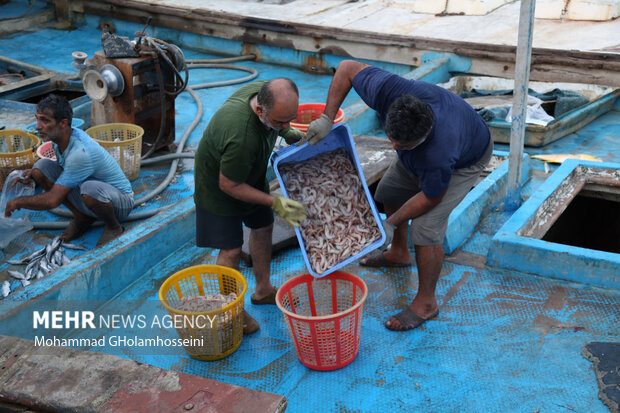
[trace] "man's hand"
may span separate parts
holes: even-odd
[[[307,217],[306,209],[304,205],[298,202],[291,199],[285,198],[279,195],[274,195],[274,199],[272,209],[279,215],[289,223],[294,226],[299,226],[300,222],[306,219]]]
[[[5,211],[4,213],[5,217],[10,217],[15,210],[20,209],[17,205],[16,198],[12,198],[14,199],[9,200],[6,205]]]
[[[305,137],[299,143],[303,143],[307,141],[312,145],[316,145],[327,136],[330,132],[332,128],[333,124],[333,120],[323,113],[321,117],[311,122],[308,127],[308,130]]]
[[[32,182],[32,169],[27,169],[21,171],[19,178],[15,179],[12,183],[11,187],[15,187],[18,182],[25,185],[30,185]]]
[[[379,246],[379,250],[383,251],[387,250],[390,245],[392,241],[394,236],[394,232],[396,228],[397,227],[392,224],[387,222],[388,221],[384,221],[382,222],[386,236],[386,239],[384,243],[380,248]]]

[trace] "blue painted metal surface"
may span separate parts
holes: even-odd
[[[298,362],[282,315],[275,306],[252,306],[246,296],[246,308],[262,325],[258,333],[244,338],[239,350],[225,359],[215,362],[201,362],[190,358],[179,349],[172,349],[164,354],[146,354],[138,347],[111,348],[107,346],[91,348],[161,367],[168,368],[251,388],[286,395],[290,412],[317,411],[419,411],[494,411],[498,405],[510,411],[557,410],[570,409],[578,411],[605,412],[606,408],[597,398],[596,384],[587,360],[577,356],[584,343],[617,338],[617,332],[609,328],[620,321],[620,314],[614,310],[620,302],[619,292],[599,290],[516,272],[446,263],[437,290],[441,308],[440,316],[418,331],[402,334],[385,331],[383,324],[387,316],[408,303],[417,288],[416,269],[384,269],[380,272],[350,264],[344,269],[363,278],[369,287],[369,296],[365,306],[360,351],[355,361],[343,369],[327,373],[309,370]],[[162,282],[175,271],[197,263],[214,263],[217,255],[211,250],[198,248],[190,241],[153,266],[119,294],[110,297],[111,289],[98,290],[99,300],[114,299],[110,305],[123,306],[125,315],[152,315],[155,311],[152,303]],[[300,250],[293,248],[278,254],[272,264],[273,282],[278,284],[305,271]],[[101,271],[101,277],[120,278],[134,269],[129,266],[117,266],[106,261],[125,260],[119,254],[92,260],[93,265],[113,265],[118,271]],[[124,237],[113,246],[139,263],[147,258],[133,252],[130,237]],[[150,226],[142,236],[148,239],[155,230],[162,239],[179,233],[178,227]],[[154,332],[162,337],[175,337],[174,328],[164,328]],[[253,289],[252,270],[242,265],[241,270]],[[29,311],[22,310],[22,327],[31,324]],[[96,291],[96,283],[73,288],[90,288]],[[12,323],[13,335],[19,330],[20,323]],[[171,217],[172,213],[161,217],[162,222]],[[157,260],[162,254],[154,254],[152,260]],[[193,217],[189,214],[185,218],[193,223]],[[79,332],[74,337],[89,336]]]
[[[549,242],[523,235],[524,228],[535,220],[546,219],[543,207],[546,202],[581,164],[596,169],[608,169],[620,171],[620,164],[590,162],[571,159],[564,162],[511,217],[493,238],[487,261],[489,265],[556,278],[585,283],[607,288],[620,289],[620,254],[577,247]],[[616,174],[616,181],[620,180],[620,174]]]
[[[591,341],[620,341],[620,291],[611,285],[602,288],[485,265],[494,234],[511,219],[495,198],[504,166],[499,171],[470,197],[472,204],[458,206],[465,221],[448,235],[453,252],[445,261],[436,291],[441,308],[440,316],[417,331],[396,334],[385,329],[384,320],[410,302],[418,287],[416,267],[371,269],[351,263],[343,269],[364,278],[370,290],[365,307],[360,350],[356,360],[344,369],[320,373],[306,368],[297,361],[282,315],[275,306],[253,306],[247,296],[245,307],[262,325],[256,334],[245,337],[237,353],[217,362],[200,362],[179,351],[173,354],[147,355],[138,348],[92,348],[138,361],[251,388],[286,395],[290,412],[323,411],[544,411],[608,412],[597,396],[598,390],[590,362],[581,356],[581,347]],[[61,307],[78,302],[115,306],[126,304],[124,312],[132,316],[152,307],[160,284],[171,274],[190,265],[214,263],[218,251],[198,248],[194,245],[193,180],[191,161],[182,161],[183,169],[156,205],[176,205],[150,220],[130,224],[128,233],[109,245],[85,254],[66,267],[0,301],[0,333],[27,335],[26,327],[32,323],[32,310],[46,301]],[[82,26],[71,32],[47,30],[0,39],[0,55],[44,65],[57,72],[70,73],[71,52],[78,49],[92,53],[99,48],[98,18],[87,16]],[[617,101],[613,109],[582,129],[543,148],[527,149],[528,153],[587,152],[611,162],[620,162],[620,105]],[[302,102],[324,102],[331,77],[305,73],[292,66],[304,60],[294,51],[263,48],[269,63],[246,62],[260,71],[260,79],[286,75],[298,82]],[[240,43],[154,28],[153,35],[165,39],[181,39],[186,58],[209,58],[215,52],[240,54]],[[299,248],[289,248],[276,254],[271,264],[272,282],[276,285],[307,271]],[[359,104],[359,97],[351,93],[344,104],[352,133],[377,133],[376,115]],[[197,91],[206,105],[204,117],[189,139],[188,148],[195,148],[210,117],[238,85],[214,90]],[[177,99],[177,137],[191,124],[196,108],[186,92]],[[546,184],[541,161],[530,160],[530,175],[521,192],[527,197]],[[139,193],[159,183],[166,170],[145,167],[133,188]],[[50,231],[43,234],[28,234],[20,238],[23,248],[10,252],[21,256],[60,232]],[[191,84],[236,76],[225,71],[191,71]],[[142,30],[140,25],[115,21],[120,35]],[[93,249],[101,230],[97,228],[80,242]],[[251,268],[241,266],[252,292],[255,284]],[[48,44],[36,57],[27,44]],[[532,265],[537,270],[549,264],[542,254]],[[177,334],[172,327],[154,331],[170,338]],[[403,75],[412,71],[408,67],[390,67]],[[568,269],[567,263],[557,260],[557,268]],[[472,208],[478,219],[468,216],[467,208]],[[271,65],[275,61],[287,62],[288,66]]]
[[[448,228],[443,243],[445,253],[450,254],[463,244],[464,241],[471,236],[479,222],[482,215],[495,206],[500,199],[506,196],[508,173],[508,161],[506,160],[466,195],[462,202],[451,212],[448,222]],[[524,155],[520,181],[522,185],[529,179],[530,171],[530,164],[528,155]],[[508,154],[498,151],[494,151],[494,155],[503,156],[507,157]]]

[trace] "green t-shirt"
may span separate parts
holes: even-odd
[[[264,81],[257,81],[239,88],[222,106],[213,116],[204,132],[195,155],[194,177],[195,181],[194,201],[197,206],[216,215],[231,216],[251,213],[257,205],[241,201],[222,192],[219,187],[219,172],[236,183],[244,183],[269,194],[268,182],[266,180],[267,165],[278,135],[277,130],[267,130],[250,106],[250,99],[257,94]],[[290,143],[302,138],[303,133],[292,127],[279,132]]]

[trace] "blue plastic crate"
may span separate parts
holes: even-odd
[[[349,126],[345,123],[339,123],[333,127],[331,133],[317,145],[311,145],[307,143],[300,145],[292,145],[276,152],[272,155],[271,162],[277,179],[284,196],[288,197],[285,185],[285,181],[280,173],[279,168],[284,164],[291,162],[299,162],[304,161],[322,153],[329,152],[342,147],[350,155],[356,169],[374,217],[378,225],[381,237],[358,253],[336,264],[322,273],[318,274],[314,272],[310,264],[306,251],[305,245],[299,228],[295,228],[295,232],[300,245],[306,266],[312,276],[319,278],[340,269],[354,261],[382,246],[386,238],[381,219],[366,183]]]

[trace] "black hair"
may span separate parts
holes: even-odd
[[[275,95],[271,89],[271,85],[273,81],[278,80],[276,79],[272,79],[263,84],[260,89],[257,96],[257,103],[262,106],[265,110],[269,111],[273,107],[275,103]],[[296,85],[291,79],[283,77],[284,78],[277,78],[287,81],[289,86],[294,92],[298,97],[299,95],[298,89]]]
[[[68,119],[69,126],[71,126],[73,114],[73,111],[67,99],[63,96],[53,94],[49,94],[49,95],[40,100],[36,106],[36,112],[43,112],[49,109],[52,113],[54,118],[57,123],[63,119]]]
[[[385,131],[387,136],[399,142],[408,143],[416,141],[422,138],[428,133],[432,126],[434,119],[434,115],[429,105],[421,100],[411,95],[403,95],[395,100],[390,106],[387,113],[385,125]]]

